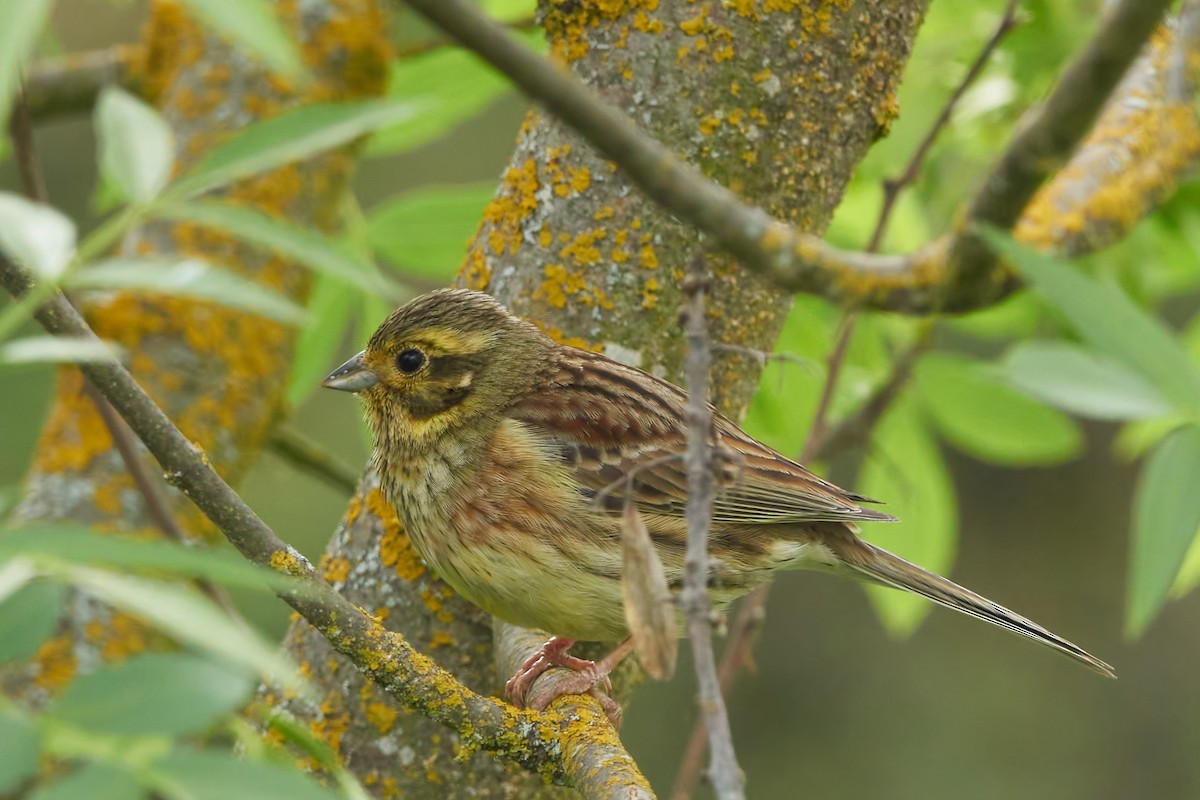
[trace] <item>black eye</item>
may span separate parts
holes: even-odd
[[[426,362],[426,355],[419,350],[410,348],[399,353],[396,358],[396,364],[398,369],[403,373],[410,374],[417,372]]]

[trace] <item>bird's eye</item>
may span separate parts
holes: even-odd
[[[410,348],[399,353],[396,358],[396,364],[398,369],[402,372],[408,374],[412,374],[418,371],[426,362],[426,357],[424,353],[417,349]]]

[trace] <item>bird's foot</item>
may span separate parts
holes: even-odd
[[[619,728],[622,712],[620,705],[608,695],[611,690],[610,673],[631,648],[631,641],[627,640],[598,662],[570,656],[566,651],[574,644],[574,640],[561,637],[553,637],[542,646],[506,684],[506,695],[519,707],[528,707],[541,712],[559,697],[574,694],[587,694],[595,697],[614,726]],[[533,697],[528,696],[535,679],[552,667],[561,667],[572,670],[573,674],[558,679],[549,691],[536,692]]]

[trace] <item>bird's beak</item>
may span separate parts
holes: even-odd
[[[323,387],[342,391],[359,392],[378,384],[379,376],[364,364],[364,350],[348,360],[327,376],[321,383]]]

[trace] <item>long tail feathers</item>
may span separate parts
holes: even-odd
[[[1117,677],[1112,667],[1071,642],[1058,636],[1035,623],[988,599],[888,552],[858,539],[851,548],[840,548],[840,560],[853,571],[874,582],[915,593],[939,604],[1035,640],[1109,678]]]

